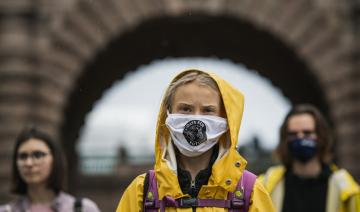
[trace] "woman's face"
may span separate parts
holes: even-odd
[[[225,117],[222,107],[222,102],[219,93],[212,88],[208,86],[204,85],[200,85],[200,84],[196,82],[192,82],[187,84],[179,86],[175,91],[173,99],[171,109],[172,107],[172,113],[180,114],[203,115],[211,115]]]
[[[21,178],[29,185],[35,185],[46,184],[52,170],[53,158],[50,150],[46,143],[39,139],[31,138],[20,145],[17,154],[17,165]]]
[[[317,139],[316,128],[315,121],[313,117],[309,114],[297,114],[299,115],[294,115],[289,118],[288,123],[287,131],[288,137],[297,138],[304,138]]]

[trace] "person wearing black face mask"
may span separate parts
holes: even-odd
[[[287,115],[280,129],[280,142],[275,152],[282,165],[271,167],[267,170],[265,174],[259,177],[270,194],[277,212],[299,212],[303,211],[312,212],[360,212],[360,191],[359,186],[352,177],[346,170],[337,168],[331,161],[330,152],[332,141],[331,132],[326,121],[318,109],[311,105],[305,104],[294,106]]]

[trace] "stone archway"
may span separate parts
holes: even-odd
[[[292,62],[298,61],[298,72],[282,72],[282,76],[274,74],[272,80],[276,85],[290,81],[284,80],[286,74],[293,76],[302,73],[308,75],[301,82],[307,84],[313,82],[313,86],[303,86],[303,88],[316,88],[320,97],[324,95],[324,99],[316,99],[308,100],[318,105],[329,114],[329,118],[336,124],[339,139],[351,142],[354,132],[352,114],[356,112],[355,107],[350,107],[351,96],[357,84],[350,79],[354,73],[350,58],[351,50],[351,39],[349,39],[349,29],[345,18],[330,16],[331,11],[323,7],[315,1],[274,1],[270,2],[254,1],[228,1],[221,3],[214,1],[153,1],[139,1],[91,1],[93,2],[79,1],[76,9],[64,18],[63,27],[54,36],[54,57],[49,59],[49,64],[67,70],[67,81],[66,96],[77,95],[73,91],[77,82],[81,82],[82,76],[86,79],[85,67],[90,65],[96,54],[101,57],[102,49],[106,49],[115,43],[108,43],[109,39],[114,41],[116,37],[126,39],[133,30],[150,20],[154,20],[154,25],[149,24],[147,33],[151,33],[150,27],[156,27],[156,20],[162,21],[171,28],[171,20],[180,19],[190,25],[198,23],[201,25],[202,17],[223,19],[222,23],[227,23],[227,19],[233,19],[253,27],[253,31],[267,32],[274,45],[279,44],[277,48],[287,48],[289,54],[283,54],[283,58],[292,57],[296,58]],[[164,43],[159,45],[168,45],[167,50],[143,56],[144,60],[133,64],[127,63],[122,72],[148,62],[152,59],[170,55],[175,56],[207,55],[216,54],[209,49],[199,52],[187,50],[189,42],[183,42],[179,37],[171,42],[182,44],[176,48],[177,52],[173,52],[171,45]],[[232,58],[235,62],[252,63],[251,67],[265,70],[261,73],[268,77],[270,66],[274,70],[279,70],[274,67],[281,66],[290,60],[276,60],[266,63],[256,62],[260,47],[251,55],[242,54],[240,58],[236,58],[236,51],[231,53],[218,53],[219,57]],[[283,85],[285,94],[297,102],[307,100],[290,93],[294,83],[290,85]],[[216,24],[209,21],[207,31],[211,32],[209,25]],[[139,40],[129,45],[142,43],[140,36]],[[348,148],[338,150],[340,155],[342,151],[348,152]],[[257,40],[259,44],[264,41],[260,36]],[[108,87],[109,82],[103,84],[103,88]],[[232,41],[236,43],[236,37],[231,37]],[[119,44],[122,49],[130,48]],[[269,50],[263,47],[262,52]],[[135,47],[141,49],[143,45]],[[339,8],[338,15],[342,12]],[[247,39],[243,34],[242,39]],[[288,66],[288,71],[293,67]],[[258,68],[262,64],[268,64]],[[341,102],[347,102],[346,106]],[[257,37],[247,37],[253,39]],[[229,44],[227,48],[232,48]],[[247,50],[251,50],[248,45]],[[264,60],[264,56],[259,58]],[[76,131],[76,127],[71,129]],[[76,81],[79,77],[80,81]]]
[[[203,56],[214,56],[230,59],[235,62],[244,64],[253,69],[259,70],[259,73],[271,79],[277,87],[283,88],[284,94],[295,103],[300,102],[311,102],[317,105],[325,111],[328,111],[326,101],[316,79],[309,70],[289,48],[264,31],[260,31],[249,24],[232,18],[203,16],[179,17],[173,18],[166,18],[151,20],[143,23],[133,30],[115,39],[84,68],[86,74],[80,77],[70,99],[71,105],[66,109],[65,120],[63,131],[64,139],[70,149],[66,152],[71,153],[72,146],[78,135],[79,130],[83,123],[85,115],[91,110],[93,103],[101,97],[103,91],[110,86],[115,80],[120,79],[128,72],[135,69],[140,65],[146,64],[155,59],[168,57]],[[190,39],[183,39],[191,34]],[[69,157],[77,154],[73,153]],[[70,160],[76,161],[76,158]]]

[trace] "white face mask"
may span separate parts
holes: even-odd
[[[195,115],[173,114],[168,114],[168,116],[165,123],[170,132],[172,140],[176,146],[182,154],[189,157],[193,157],[198,156],[212,148],[218,141],[221,135],[226,132],[228,128],[226,119],[217,116],[203,115]]]

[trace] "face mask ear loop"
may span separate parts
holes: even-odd
[[[166,118],[164,119],[167,119],[171,114],[167,108],[166,113]],[[165,124],[165,123],[164,122],[164,124]]]

